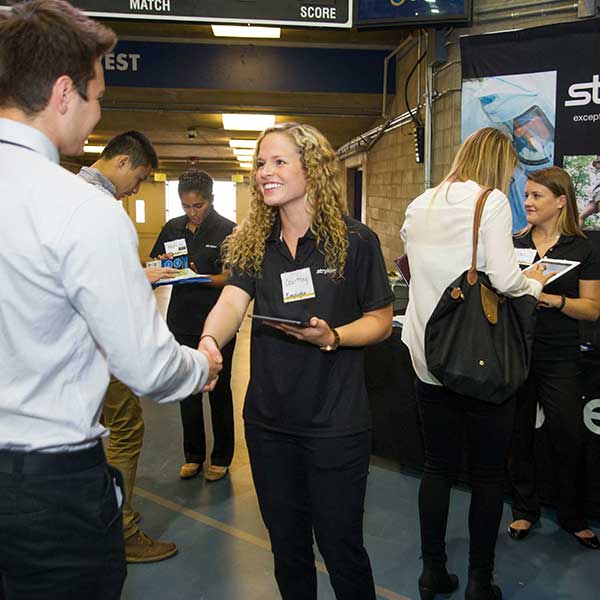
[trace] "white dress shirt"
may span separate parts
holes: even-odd
[[[420,380],[426,383],[440,385],[427,368],[424,350],[424,339],[425,327],[443,292],[449,284],[470,267],[472,256],[472,236],[473,218],[476,203],[483,189],[473,181],[451,183],[446,183],[427,191],[415,199],[407,209],[401,235],[409,261],[411,276],[409,291],[409,301],[402,333],[402,340],[409,348],[414,369]],[[508,199],[500,190],[493,190],[486,201],[479,233],[477,260],[477,269],[487,274],[494,288],[503,295],[514,297],[529,294],[539,298],[542,286],[539,282],[526,278],[519,268],[512,241],[512,217]]]
[[[184,398],[200,390],[208,376],[208,363],[203,354],[177,344],[158,311],[154,296],[138,259],[136,230],[119,204],[91,185],[58,165],[58,152],[49,139],[38,130],[12,120],[0,119],[0,197],[2,204],[0,236],[0,448],[48,451],[79,448],[94,442],[107,432],[98,422],[110,372],[137,392],[162,403]]]

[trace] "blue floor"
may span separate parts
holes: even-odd
[[[178,470],[182,461],[179,410],[177,405],[157,406],[145,400],[146,438],[139,469],[135,507],[144,515],[140,526],[152,536],[178,543],[179,554],[173,558],[156,564],[130,565],[122,599],[127,600],[276,600],[280,598],[275,584],[267,534],[259,514],[243,439],[239,436],[230,476],[218,482],[208,483],[201,478],[185,481],[178,479]],[[540,524],[524,542],[514,542],[505,532],[511,515],[506,505],[497,548],[497,580],[507,600],[600,600],[600,553],[586,550],[558,528],[550,512],[541,519]],[[417,578],[420,571],[417,502],[419,475],[400,472],[375,459],[370,472],[366,504],[365,537],[380,598],[390,600],[418,600]],[[456,488],[453,492],[447,539],[450,570],[458,574],[462,584],[453,598],[463,598],[466,575],[468,491]],[[336,599],[320,563],[318,576],[319,600]]]

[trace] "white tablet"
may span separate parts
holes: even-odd
[[[581,262],[561,259],[543,258],[524,270],[526,271],[536,265],[545,265],[544,273],[553,273],[555,274],[546,282],[546,285],[554,281],[569,271],[578,266]]]

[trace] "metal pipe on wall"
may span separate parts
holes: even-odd
[[[512,19],[521,19],[531,17],[540,17],[552,14],[559,14],[576,11],[578,7],[578,3],[570,3],[567,5],[551,7],[544,9],[536,9],[511,12],[508,14],[501,14],[491,13],[482,18],[475,17],[473,22],[482,24],[497,21],[504,21]],[[510,8],[506,8],[503,12],[505,13],[511,10]]]
[[[428,62],[426,75],[425,98],[425,120],[424,143],[424,189],[426,190],[431,187],[432,156],[432,124],[433,112],[432,108],[433,86],[433,66],[429,59]]]
[[[512,4],[508,2],[504,2],[502,4],[479,8],[473,11],[475,16],[487,14],[494,14],[500,12],[504,12],[525,9],[529,9],[549,4],[556,5],[556,1],[548,0],[535,0],[528,2],[521,2]]]

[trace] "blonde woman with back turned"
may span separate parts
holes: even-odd
[[[460,147],[450,171],[439,186],[426,191],[409,205],[401,234],[409,260],[412,274],[403,340],[409,348],[417,377],[416,394],[423,425],[425,449],[425,469],[420,488],[419,499],[423,571],[419,579],[419,588],[422,600],[432,600],[437,593],[450,593],[458,588],[458,577],[446,571],[445,536],[452,477],[461,464],[465,443],[467,451],[472,492],[469,516],[470,545],[469,554],[469,576],[465,594],[466,600],[500,600],[503,596],[498,586],[492,584],[496,540],[502,509],[504,466],[514,419],[515,401],[511,398],[501,405],[494,405],[454,393],[441,385],[428,370],[424,350],[424,333],[427,322],[445,288],[471,265],[473,216],[476,202],[486,188],[493,189],[486,202],[479,233],[477,269],[486,273],[499,293],[512,297],[528,294],[538,297],[547,278],[539,268],[534,268],[525,277],[518,265],[511,238],[512,220],[506,192],[517,161],[510,139],[494,128],[484,128],[470,135]]]

